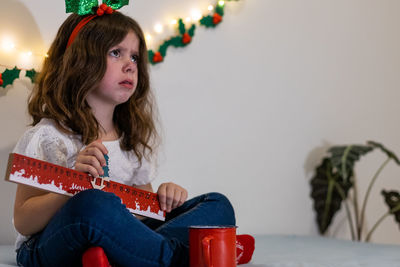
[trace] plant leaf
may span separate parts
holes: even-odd
[[[384,152],[388,157],[392,159],[399,165],[400,165],[400,161],[396,155],[391,151],[386,148],[381,144],[374,141],[368,141],[367,144],[375,148],[378,148]]]
[[[385,202],[388,205],[390,213],[394,215],[395,216],[395,220],[399,225],[400,228],[400,196],[399,192],[395,191],[388,191],[382,190],[382,195],[384,196]]]
[[[331,159],[326,157],[316,169],[316,172],[310,182],[312,188],[311,197],[314,201],[314,209],[317,214],[317,218],[316,218],[320,233],[324,234],[331,223],[334,216],[340,208],[343,200],[347,198],[348,192],[352,185],[349,181],[342,178],[339,173],[334,167],[331,161]],[[343,197],[337,189],[337,187],[341,188],[344,193]]]
[[[331,160],[333,165],[337,170],[342,178],[348,182],[350,182],[350,178],[351,178],[353,174],[353,170],[355,162],[359,160],[360,157],[364,155],[373,150],[373,147],[369,146],[361,145],[350,145],[346,146],[334,146],[329,149],[329,151],[331,154]]]

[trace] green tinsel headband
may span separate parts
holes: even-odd
[[[98,0],[65,0],[66,8],[66,13],[75,13],[79,15],[82,15],[95,14],[94,7],[98,7]],[[110,7],[114,10],[120,9],[122,7],[129,4],[129,0],[103,0],[102,4],[105,4]]]
[[[129,0],[103,0],[103,3],[98,7],[98,0],[65,0],[66,6],[66,12],[68,13],[72,12],[82,16],[89,15],[83,18],[73,30],[70,36],[67,45],[66,49],[71,45],[82,27],[90,21],[96,17],[101,16],[105,13],[106,14],[111,14],[116,10],[129,3]]]

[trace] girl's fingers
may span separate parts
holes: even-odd
[[[174,200],[175,188],[169,184],[166,189],[166,211],[169,212],[171,211],[173,202]]]
[[[82,155],[84,156],[80,156],[77,160],[76,166],[78,164],[86,165],[89,166],[95,170],[97,174],[98,175],[93,177],[97,177],[104,174],[104,172],[97,157],[90,155]]]
[[[88,145],[81,151],[79,153],[77,157],[75,165],[75,169],[79,171],[88,173],[94,177],[98,177],[104,174],[103,168],[101,167],[106,166],[106,161],[104,155],[108,153],[107,149],[101,142],[101,140],[96,140]]]
[[[88,145],[91,146],[95,147],[100,150],[103,155],[106,154],[108,154],[108,150],[107,149],[103,144],[100,139],[99,139],[95,141]]]
[[[187,200],[187,195],[188,197],[187,191],[184,189],[183,189],[178,205],[179,206],[183,205],[186,200]]]
[[[164,184],[163,184],[161,185],[160,185],[157,192],[160,204],[160,207],[162,211],[166,211],[166,188]]]
[[[79,171],[88,173],[94,177],[99,177],[99,174],[97,170],[93,166],[85,164],[80,163],[76,163],[75,168],[78,172]]]
[[[174,209],[179,206],[180,198],[181,200],[182,190],[181,192],[180,188],[176,188],[178,189],[175,189],[175,194],[174,192],[173,200],[171,208]]]
[[[175,184],[171,183],[164,183],[159,186],[159,188],[157,192],[159,198],[160,206],[162,210],[167,212],[171,212],[171,210],[176,208],[180,206],[186,201],[187,197],[187,191],[183,188]]]
[[[90,146],[91,147],[87,146],[83,151],[84,155],[90,156],[94,156],[97,159],[101,166],[106,166],[106,161],[103,153],[98,147]]]
[[[99,174],[99,175],[103,175],[104,173],[103,169],[100,162],[96,156],[87,156],[83,158],[83,163],[87,164],[96,169]]]

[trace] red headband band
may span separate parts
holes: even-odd
[[[70,36],[67,44],[66,49],[72,44],[82,27],[84,26],[93,19],[99,16],[105,15],[104,14],[104,13],[108,14],[112,14],[114,11],[113,9],[105,4],[101,4],[98,8],[96,12],[96,14],[85,17],[79,22],[72,32]]]

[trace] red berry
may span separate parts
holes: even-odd
[[[102,16],[104,14],[104,10],[100,8],[98,8],[96,13],[97,13],[98,16]]]
[[[163,61],[163,58],[160,52],[156,52],[153,57],[153,62],[155,62],[155,63]]]
[[[106,10],[104,11],[108,14],[112,14],[114,10],[110,7],[108,6]]]
[[[182,37],[182,43],[185,44],[190,43],[191,41],[191,37],[188,33],[184,33]]]
[[[213,16],[213,24],[217,24],[221,22],[222,21],[222,17],[217,13],[216,12]]]

